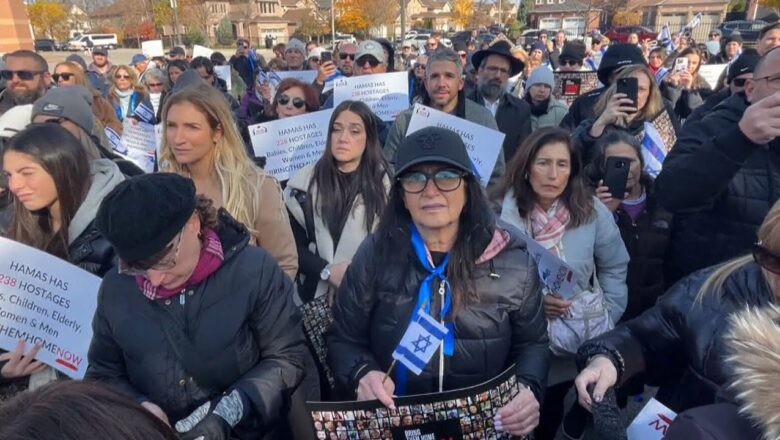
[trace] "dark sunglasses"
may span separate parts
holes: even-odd
[[[299,109],[305,106],[306,104],[304,100],[298,97],[292,98],[292,103],[295,108]],[[278,104],[282,105],[286,105],[290,102],[291,98],[285,94],[281,94],[277,100]]]
[[[362,66],[366,64],[366,62],[373,68],[379,65],[380,61],[370,55],[365,55],[357,60],[357,65]]]
[[[428,182],[432,179],[437,189],[443,192],[450,192],[456,190],[461,184],[462,178],[466,175],[463,172],[452,169],[445,169],[432,173],[428,173],[420,171],[411,172],[399,178],[402,187],[405,192],[415,194],[423,192],[427,186]]]
[[[340,52],[339,57],[341,60],[345,60],[348,58],[352,60],[353,61],[355,60],[356,54],[345,53],[341,53]]]
[[[709,34],[709,37],[718,37],[721,35],[717,34],[713,33],[714,34]]]
[[[150,83],[146,85],[151,88],[152,87],[160,87],[164,85],[163,83]]]
[[[560,66],[578,66],[582,63],[580,63],[574,60],[560,60],[559,62]]]
[[[56,73],[52,75],[52,77],[55,82],[59,82],[60,78],[64,80],[64,81],[68,81],[75,75],[72,73]]]
[[[744,87],[746,83],[747,79],[745,78],[736,78],[732,80],[732,82],[733,84],[738,87]]]
[[[131,79],[131,76],[126,74],[124,75],[120,74],[116,74],[118,75],[115,75],[115,79]]]
[[[20,70],[15,71],[9,70],[2,70],[0,73],[0,77],[5,80],[12,80],[13,76],[15,75],[20,79],[24,81],[32,80],[36,75],[44,73],[42,71]]]
[[[775,274],[780,275],[780,255],[775,254],[763,246],[760,241],[753,246],[753,257],[756,263],[763,268]]]
[[[420,63],[414,65],[416,66],[413,67],[418,68],[424,70],[425,70],[427,66],[424,64],[418,64]]]

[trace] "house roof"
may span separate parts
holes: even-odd
[[[593,8],[576,0],[566,0],[565,3],[556,2],[552,4],[534,5],[530,13],[546,13],[569,12],[575,12],[591,10],[601,10],[598,8]]]
[[[260,16],[256,15],[251,17],[247,17],[246,13],[239,11],[234,11],[227,14],[228,20],[232,22],[243,23],[287,23],[288,21],[282,17],[268,16]]]
[[[312,14],[312,10],[307,8],[303,8],[299,9],[291,9],[285,12],[282,18],[288,22],[301,23],[304,19]]]
[[[420,0],[421,5],[426,8],[431,9],[440,9],[444,8],[447,2],[447,0]]]
[[[631,0],[627,3],[629,8],[637,8],[657,6],[692,6],[690,7],[706,5],[709,6],[717,5],[724,6],[728,4],[730,0]]]
[[[281,0],[281,3],[282,7],[289,8],[294,8],[297,6],[298,0]]]

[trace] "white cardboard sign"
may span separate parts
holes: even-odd
[[[448,129],[458,134],[462,139],[483,186],[487,186],[502,147],[505,134],[489,128],[441,111],[419,104],[415,104],[406,134],[407,136],[412,133],[425,127],[434,126]]]
[[[327,140],[328,127],[333,109],[329,109],[249,126],[249,131],[256,157],[266,157],[265,171],[280,181],[289,179],[300,169],[309,164],[317,161],[324,151]]]
[[[676,413],[652,397],[645,406],[628,427],[627,432],[628,440],[662,440],[666,434],[669,426],[676,417]]]
[[[143,54],[150,58],[157,57],[165,57],[165,53],[162,40],[149,40],[141,43],[142,51]]]
[[[123,133],[118,147],[116,152],[126,157],[140,167],[147,173],[154,171],[155,159],[155,153],[157,149],[157,132],[154,125],[143,122],[132,121],[128,117],[123,124]]]
[[[197,57],[202,56],[206,58],[210,58],[210,57],[214,51],[214,50],[204,46],[198,45],[197,44],[193,46],[192,59],[193,57],[193,59]]]
[[[220,78],[225,81],[228,93],[230,93],[232,87],[231,68],[230,64],[222,66],[214,66],[215,74]]]
[[[374,113],[384,121],[394,121],[399,113],[409,108],[408,74],[404,72],[389,73],[368,75],[355,77],[341,77],[333,80],[334,100],[334,107],[346,100],[361,101],[368,105]]]
[[[702,77],[710,86],[713,90],[717,88],[718,84],[718,80],[720,76],[726,68],[728,66],[725,64],[717,64],[713,65],[702,65],[699,69],[699,73]]]
[[[536,263],[540,279],[547,288],[552,292],[558,294],[565,299],[572,298],[577,281],[576,274],[572,267],[536,241],[530,237],[524,234],[520,234],[520,238],[525,241],[528,251]]]
[[[25,340],[28,350],[36,343],[42,345],[36,359],[75,379],[82,379],[87,369],[87,354],[92,335],[91,323],[97,304],[97,295],[101,281],[99,277],[44,252],[6,238],[0,238],[0,348],[10,351],[14,350],[19,340]]]

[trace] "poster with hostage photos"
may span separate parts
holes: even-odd
[[[499,409],[511,401],[519,392],[521,384],[517,382],[513,366],[494,379],[472,387],[438,393],[395,398],[396,410],[390,410],[377,401],[349,402],[306,402],[312,418],[315,439],[322,440],[473,440],[477,439],[500,440],[513,438],[510,434],[494,430],[493,418]]]
[[[553,91],[553,96],[557,99],[563,101],[568,107],[578,97],[600,87],[600,83],[596,71],[584,71],[582,72],[554,72],[555,83],[555,87]]]
[[[325,333],[329,328],[333,320],[331,307],[328,300],[328,295],[323,295],[304,304],[300,308],[303,317],[304,329],[308,342],[316,355],[315,361],[319,364],[321,371],[323,371],[331,389],[335,389],[335,380],[331,370],[327,363],[327,348],[325,340]]]

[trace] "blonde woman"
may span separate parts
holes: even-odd
[[[221,93],[216,88],[203,84],[185,88],[170,96],[166,101],[162,116],[165,128],[159,160],[161,171],[175,172],[189,177],[194,181],[198,194],[203,194],[214,202],[218,208],[224,208],[235,218],[246,226],[250,233],[252,244],[263,247],[273,256],[287,275],[294,279],[298,268],[297,252],[294,239],[278,182],[255,166],[247,154],[229,108]]]
[[[111,85],[109,89],[108,96],[113,105],[115,113],[118,119],[122,121],[129,116],[133,116],[138,105],[148,98],[146,90],[140,83],[136,72],[134,68],[123,65],[115,68],[110,75]]]
[[[644,135],[646,127],[645,122],[654,123],[661,120],[668,121],[664,126],[655,128],[665,141],[664,149],[668,152],[672,147],[676,138],[676,133],[680,130],[679,121],[672,110],[666,107],[659,88],[651,71],[644,65],[634,65],[619,69],[616,78],[600,97],[595,105],[594,118],[584,120],[574,131],[572,135],[581,145],[583,157],[589,162],[595,154],[595,143],[606,132],[614,130],[622,130],[641,139]],[[637,82],[637,98],[635,102],[625,94],[616,92],[621,79],[632,78]]]
[[[88,89],[92,96],[92,110],[96,121],[93,133],[101,133],[103,128],[108,127],[115,131],[118,135],[122,135],[122,124],[119,120],[111,103],[99,91],[92,87],[88,81],[82,68],[78,64],[67,61],[56,65],[52,77],[58,87],[72,86],[75,85],[82,86]],[[103,145],[107,145],[107,139]],[[103,143],[103,139],[99,136]]]
[[[730,378],[730,367],[726,359],[727,352],[724,345],[724,334],[728,329],[728,322],[732,314],[747,307],[762,307],[780,300],[780,201],[774,205],[765,218],[757,234],[758,240],[751,255],[742,256],[723,264],[695,272],[674,285],[653,307],[640,316],[609,332],[586,343],[578,354],[580,365],[588,364],[576,380],[580,403],[588,408],[594,399],[598,402],[609,387],[622,385],[635,378],[661,387],[655,397],[677,412],[713,403],[719,390]],[[589,384],[595,384],[593,399],[585,391]]]

